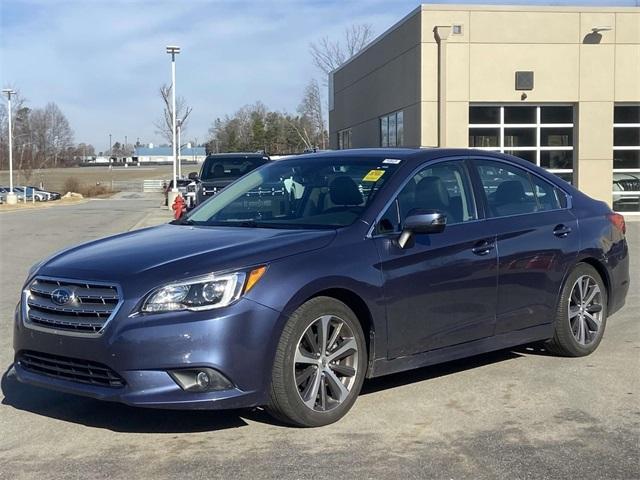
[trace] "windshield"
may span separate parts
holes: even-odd
[[[217,225],[282,228],[335,228],[350,225],[356,220],[396,169],[398,164],[383,159],[349,158],[303,158],[272,163],[253,172],[225,189],[205,203],[185,219],[186,223],[200,225]]]
[[[205,160],[200,177],[203,180],[214,180],[233,179],[238,178],[253,170],[267,161],[261,157],[244,157],[210,157]]]

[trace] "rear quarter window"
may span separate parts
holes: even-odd
[[[531,175],[535,193],[538,203],[538,211],[542,211],[555,210],[561,208],[559,195],[563,195],[556,187],[542,179],[533,175]]]

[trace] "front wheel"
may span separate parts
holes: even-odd
[[[343,303],[331,297],[317,297],[308,301],[292,314],[284,328],[276,353],[272,375],[271,398],[268,410],[275,417],[296,426],[315,427],[333,423],[345,415],[353,405],[360,391],[365,377],[367,362],[366,344],[361,326],[355,314]]]
[[[551,352],[559,355],[577,357],[589,355],[597,348],[603,336],[607,318],[607,292],[606,287],[599,273],[590,265],[583,263],[579,263],[568,276],[562,291],[555,320],[554,337],[547,342],[547,349]]]

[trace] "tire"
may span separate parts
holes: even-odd
[[[361,389],[365,377],[367,365],[367,353],[364,335],[358,319],[352,310],[343,303],[331,297],[316,297],[306,302],[293,313],[285,325],[276,352],[272,373],[270,400],[267,410],[271,415],[288,424],[303,427],[316,427],[331,424],[343,417],[352,407]],[[324,326],[325,343],[321,341],[321,330]],[[321,343],[328,344],[328,348],[319,349]]]
[[[607,317],[607,292],[606,287],[601,277],[594,267],[585,263],[578,263],[567,278],[562,290],[556,313],[554,325],[554,336],[544,344],[548,351],[557,355],[571,357],[579,357],[588,355],[596,350],[602,339],[605,330]],[[590,304],[587,300],[592,293],[594,295]]]

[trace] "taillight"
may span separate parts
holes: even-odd
[[[613,212],[607,215],[607,216],[609,220],[622,234],[626,234],[626,226],[624,218],[624,216],[618,213]]]

